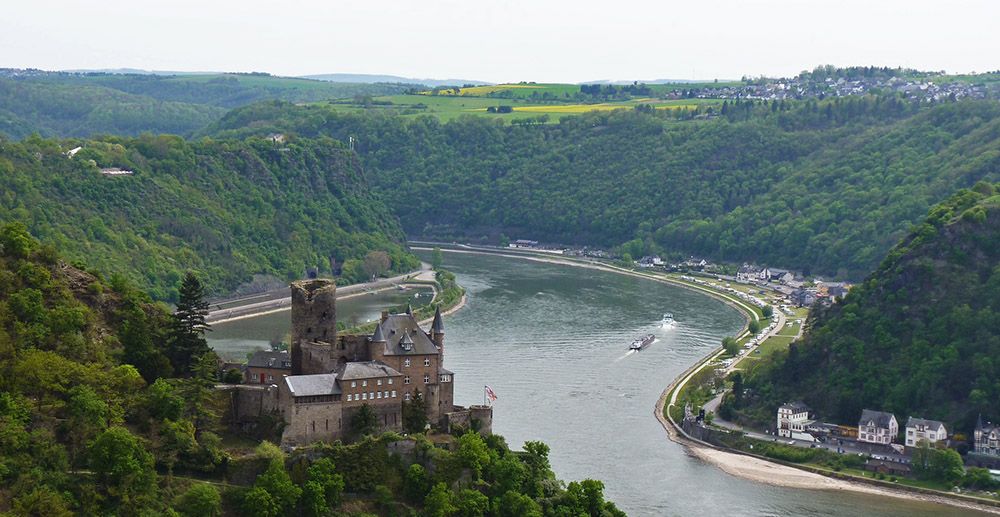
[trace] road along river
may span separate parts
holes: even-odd
[[[568,481],[591,477],[605,482],[607,496],[632,516],[689,515],[752,516],[803,515],[927,516],[959,513],[963,510],[921,502],[839,491],[791,489],[757,483],[729,475],[689,454],[684,447],[669,440],[651,411],[665,386],[744,324],[738,311],[711,297],[668,284],[597,270],[491,255],[444,252],[444,267],[456,273],[460,284],[468,289],[467,306],[446,319],[446,367],[455,372],[457,404],[483,403],[483,385],[490,385],[500,397],[495,404],[494,429],[516,448],[527,440],[541,440],[550,445],[552,466],[559,477]],[[287,312],[265,329],[249,328],[237,338],[269,340],[272,334],[288,332]],[[658,337],[645,351],[629,353],[625,350],[632,339],[648,332]],[[672,312],[678,324],[672,330],[659,327],[664,312]],[[231,338],[253,319],[226,328]]]

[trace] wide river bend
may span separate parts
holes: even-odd
[[[445,319],[446,335],[445,366],[456,373],[455,402],[464,405],[483,402],[483,385],[490,385],[498,395],[494,416],[494,431],[505,436],[512,448],[528,440],[541,440],[550,445],[552,467],[562,480],[599,479],[605,483],[607,496],[631,516],[692,515],[753,516],[817,515],[920,516],[971,513],[928,503],[842,492],[800,490],[765,485],[734,477],[689,455],[684,447],[668,440],[652,410],[664,386],[742,325],[740,313],[716,299],[678,287],[609,272],[498,256],[446,252],[444,267],[456,273],[460,284],[468,289],[467,307]],[[628,354],[625,348],[634,337],[651,332],[659,338],[645,351]],[[221,326],[231,348],[240,335],[242,327],[258,333],[263,330],[238,321]],[[287,332],[287,311],[284,319],[277,320],[262,340]],[[672,331],[659,328],[662,313],[671,311],[678,323]]]

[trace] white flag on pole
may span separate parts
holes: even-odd
[[[484,386],[486,396],[489,400],[491,403],[496,401],[497,400],[497,396],[494,391],[490,386],[486,385],[487,386]]]

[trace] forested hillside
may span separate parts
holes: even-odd
[[[892,411],[901,419],[911,416],[943,420],[951,431],[970,433],[979,414],[985,419],[1000,418],[1000,242],[1000,187],[981,182],[971,190],[964,190],[931,209],[927,218],[894,248],[871,275],[842,301],[828,308],[814,310],[806,336],[785,353],[776,354],[748,376],[748,406],[736,409],[745,416],[758,422],[773,422],[774,408],[786,401],[802,399],[824,419],[849,425],[856,422],[863,408]]]
[[[136,138],[109,137],[97,140],[50,140],[33,137],[19,142],[0,141],[0,221],[23,221],[36,236],[55,246],[73,261],[108,273],[123,273],[158,299],[174,301],[178,284],[186,270],[195,270],[213,293],[225,293],[259,273],[274,275],[282,279],[301,278],[309,267],[329,273],[331,256],[344,268],[344,281],[361,281],[365,276],[359,262],[370,250],[388,251],[393,271],[410,270],[419,263],[402,248],[403,232],[387,207],[371,191],[354,155],[329,138],[276,143],[268,139],[183,141],[180,137],[146,135]],[[100,169],[113,167],[133,171],[131,175],[105,176]],[[66,151],[79,145],[82,149],[70,158]]]
[[[0,484],[0,508],[5,514],[54,517],[77,515],[169,515],[191,517],[230,515],[409,515],[419,511],[424,515],[535,516],[558,515],[613,517],[625,515],[604,499],[602,483],[591,480],[562,484],[551,470],[546,444],[528,441],[523,452],[511,451],[502,437],[469,432],[459,437],[436,435],[433,443],[418,431],[405,438],[391,432],[375,438],[360,430],[354,443],[322,444],[287,455],[274,445],[231,434],[223,419],[231,396],[214,388],[218,380],[218,361],[211,352],[185,357],[189,370],[175,368],[164,357],[189,349],[177,344],[195,340],[207,351],[202,334],[188,330],[180,311],[173,316],[119,276],[110,281],[64,263],[54,247],[40,244],[19,224],[0,225]]]
[[[279,99],[294,102],[311,102],[363,95],[382,95],[399,93],[414,85],[334,83],[315,80],[276,77],[265,74],[241,74],[161,75],[88,73],[80,74],[34,71],[0,70],[0,134],[19,139],[34,133],[56,137],[79,136],[86,137],[98,134],[135,135],[144,132],[188,135],[221,117],[228,109],[268,99]]]
[[[820,101],[769,103],[735,102],[718,110],[668,113],[640,110],[594,113],[561,119],[557,125],[506,125],[479,117],[465,117],[444,124],[429,117],[410,119],[389,115],[340,113],[322,106],[295,106],[285,103],[262,103],[231,111],[204,134],[243,135],[285,130],[309,137],[324,135],[343,141],[355,136],[358,154],[377,188],[414,194],[406,203],[393,203],[409,236],[499,240],[500,235],[563,243],[621,245],[634,256],[646,253],[702,254],[730,261],[746,260],[842,277],[860,277],[872,270],[882,256],[931,206],[959,187],[1000,179],[1000,104],[986,100],[925,105],[885,96]]]

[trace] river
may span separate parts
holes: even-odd
[[[801,490],[769,486],[737,478],[688,455],[684,447],[668,440],[652,409],[666,384],[741,326],[742,318],[735,310],[710,297],[673,286],[602,271],[547,264],[506,257],[445,252],[444,267],[456,273],[459,283],[468,289],[467,307],[445,319],[446,335],[445,366],[456,373],[456,404],[483,403],[483,385],[490,385],[499,397],[495,404],[494,431],[505,436],[512,448],[528,440],[542,440],[551,447],[550,459],[557,475],[566,481],[593,478],[604,481],[607,497],[632,516],[689,515],[764,516],[805,515],[928,516],[945,514],[978,514],[933,504],[851,493]],[[651,331],[658,339],[643,352],[626,353],[627,344],[634,338]],[[265,341],[273,334],[288,332],[287,312],[259,337]],[[658,328],[663,312],[672,312],[678,324],[672,331]],[[232,328],[245,327],[248,334],[263,332],[235,321]]]

